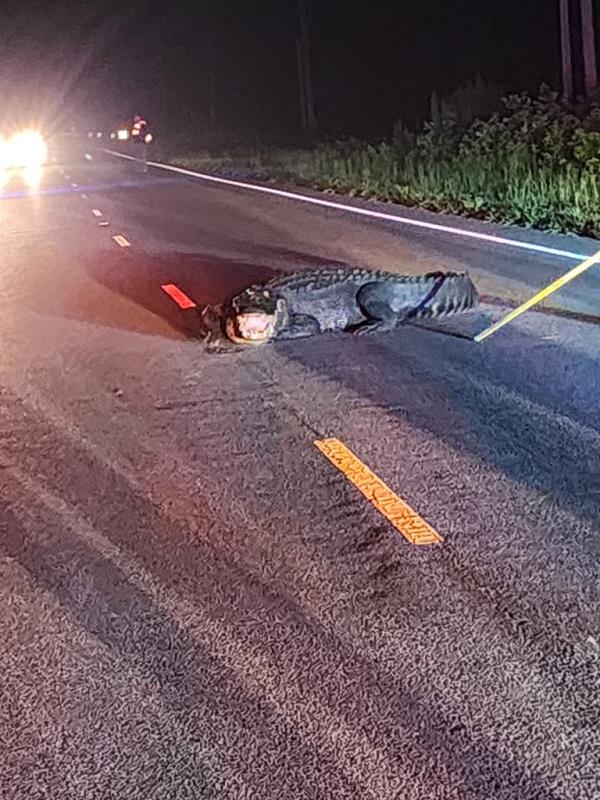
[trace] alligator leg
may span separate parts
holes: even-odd
[[[393,331],[407,316],[404,312],[399,313],[393,310],[390,304],[386,302],[383,287],[376,283],[368,283],[359,290],[356,300],[358,305],[366,320],[349,328],[350,332],[360,335],[369,333]]]
[[[356,300],[359,307],[366,318],[365,322],[355,327],[355,333],[393,331],[401,324],[409,319],[417,317],[427,309],[435,310],[432,304],[446,284],[447,276],[442,272],[428,274],[425,278],[428,291],[421,297],[414,297],[414,286],[406,286],[403,293],[403,286],[376,282],[365,284],[358,292]],[[420,286],[421,292],[426,286]]]
[[[350,332],[359,336],[367,334],[393,331],[406,317],[391,313],[394,315],[383,319],[369,319],[349,329]],[[384,312],[384,308],[377,312],[378,316]]]
[[[319,323],[316,318],[309,315],[300,314],[291,316],[287,326],[276,335],[277,340],[284,339],[290,339],[307,337],[320,334],[321,330]]]

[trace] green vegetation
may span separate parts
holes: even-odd
[[[503,109],[482,120],[462,121],[451,105],[437,103],[434,117],[418,135],[397,124],[390,140],[377,143],[353,141],[330,143],[302,149],[259,149],[251,151],[233,148],[228,155],[217,158],[209,152],[172,158],[179,163],[207,169],[243,167],[278,178],[368,198],[375,198],[437,211],[468,215],[483,219],[600,237],[600,108],[593,107],[577,114],[561,105],[556,95],[544,88],[536,98],[523,94],[509,96],[503,100]]]

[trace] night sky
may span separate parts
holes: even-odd
[[[45,124],[64,125],[80,113],[90,124],[107,125],[138,110],[158,125],[205,125],[209,118],[212,74],[218,119],[224,128],[292,132],[299,127],[295,49],[297,21],[295,0],[194,0],[190,2],[90,0],[24,0],[0,4],[0,99],[4,113],[42,117]],[[476,71],[508,90],[537,88],[542,80],[557,85],[560,61],[557,0],[319,0],[312,0],[312,50],[318,123],[322,131],[362,136],[386,134],[399,116],[412,124],[426,112],[430,90],[449,91]]]

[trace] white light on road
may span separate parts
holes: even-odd
[[[48,155],[47,145],[43,137],[39,132],[32,130],[27,130],[15,134],[9,141],[7,150],[9,167],[33,169],[41,167],[46,163]]]
[[[5,169],[0,169],[0,194],[4,190],[8,183],[10,179],[10,174],[9,170]]]
[[[117,134],[117,138],[121,141],[125,141],[129,139],[129,131],[126,129],[119,129]]]
[[[0,137],[0,171],[10,167],[10,148],[8,142]]]
[[[37,191],[40,187],[42,176],[42,165],[30,166],[23,169],[21,175],[24,182],[30,191]]]

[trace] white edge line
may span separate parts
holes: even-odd
[[[332,208],[359,215],[437,231],[480,240],[546,254],[580,261],[588,257],[587,255],[507,238],[424,221],[348,205],[306,195],[234,180],[197,172],[179,167],[158,162],[148,161],[147,165],[153,167],[204,180],[210,182],[232,186],[321,206]],[[111,155],[133,161],[141,161],[135,157],[109,150],[105,150]]]

